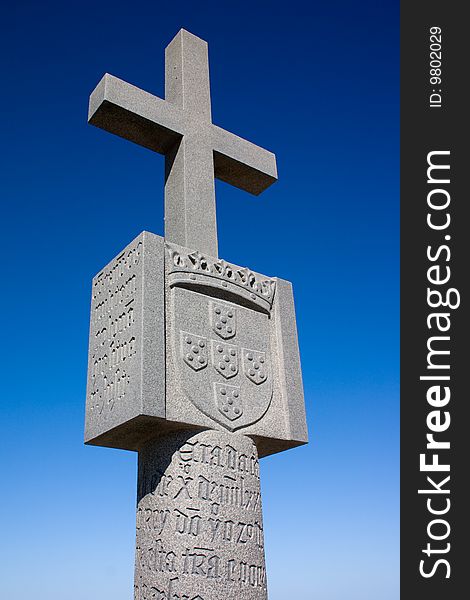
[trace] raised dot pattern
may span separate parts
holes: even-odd
[[[241,403],[239,402],[240,394],[239,389],[232,386],[221,386],[218,388],[219,406],[222,413],[230,419],[238,418],[242,413]]]
[[[207,344],[205,340],[198,337],[187,334],[184,337],[184,347],[183,349],[185,361],[193,368],[197,370],[207,365],[207,361],[206,348]]]
[[[235,376],[238,371],[238,358],[236,348],[227,344],[217,343],[213,350],[213,356],[214,366],[224,377],[229,378]]]
[[[251,351],[245,351],[245,370],[250,379],[256,383],[260,383],[266,380],[266,366],[265,364],[266,360],[264,354]]]
[[[222,337],[227,338],[235,336],[235,311],[229,308],[219,306],[215,306],[213,310],[213,325],[216,332]]]

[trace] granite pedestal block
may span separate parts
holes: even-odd
[[[255,440],[259,454],[263,456],[305,443],[307,435],[292,291],[290,283],[281,279],[267,277],[255,272],[165,241],[160,237],[144,231],[93,279],[93,284],[85,438],[87,443],[139,451],[147,441],[168,431],[195,428],[242,432]]]

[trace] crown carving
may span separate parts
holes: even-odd
[[[219,280],[222,287],[235,286],[255,301],[271,308],[275,291],[275,281],[269,278],[263,277],[247,268],[235,266],[222,259],[215,259],[208,257],[197,251],[186,253],[167,245],[170,260],[169,275],[180,274],[193,279],[197,276],[203,276]]]

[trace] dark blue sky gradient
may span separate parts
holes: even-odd
[[[398,600],[398,231],[399,54],[398,1],[251,2],[19,2],[2,8],[1,131],[2,263],[2,409],[0,439],[2,458],[0,529],[0,597],[18,600],[130,600],[132,594],[136,457],[131,453],[82,446],[91,277],[143,229],[163,234],[163,157],[85,124],[89,94],[106,71],[162,97],[164,86],[164,48],[181,26],[209,41],[214,123],[277,153],[280,181],[257,199],[218,181],[217,202],[220,255],[227,260],[294,282],[311,445],[262,460],[262,481],[270,600]]]

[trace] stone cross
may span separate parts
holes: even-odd
[[[195,248],[211,256],[218,256],[214,177],[254,194],[258,195],[277,179],[276,161],[273,154],[217,126],[212,123],[207,42],[182,29],[167,47],[165,55],[165,101],[108,74],[103,77],[90,98],[89,117],[90,123],[165,155],[165,239],[183,246]]]
[[[138,451],[138,474],[134,600],[267,600],[267,590],[258,459],[308,442],[292,288],[290,282],[261,274],[218,258],[215,216],[214,176],[257,195],[276,179],[275,156],[211,124],[207,48],[206,43],[182,29],[166,50],[166,100],[159,99],[107,74],[90,97],[90,122],[166,155],[165,214],[165,238],[144,231],[93,278],[92,291],[85,433],[85,443]]]

